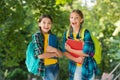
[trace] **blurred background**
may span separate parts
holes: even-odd
[[[83,26],[89,29],[92,34],[98,38],[102,45],[102,60],[100,65],[99,63],[99,67],[101,71],[100,75],[96,76],[97,79],[101,79],[101,77],[104,71],[105,72],[110,73],[117,64],[120,63],[120,5],[120,0],[0,0],[0,80],[41,80],[40,77],[32,75],[32,74],[28,72],[25,63],[27,45],[31,40],[31,35],[37,31],[38,31],[38,24],[37,22],[41,14],[49,14],[52,16],[53,20],[54,23],[52,28],[52,32],[58,36],[60,45],[61,47],[61,43],[64,31],[68,30],[69,22],[69,16],[70,12],[74,9],[79,9],[83,12],[84,16],[84,22]],[[61,57],[59,63],[60,61],[60,71],[59,80],[69,80],[68,77],[68,59],[65,57]],[[114,73],[114,75],[117,75],[120,71],[120,67],[118,67],[118,68]]]

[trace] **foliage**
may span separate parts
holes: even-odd
[[[72,0],[56,0],[56,5],[60,4],[64,4],[72,2]]]
[[[26,74],[27,76],[27,72],[23,70],[20,68],[16,68],[14,71],[10,72],[8,72],[8,77],[4,78],[7,80],[22,80],[20,79],[25,80],[27,79],[27,78]],[[21,75],[21,73],[22,73],[22,74]]]
[[[98,2],[96,6],[94,7],[93,11],[95,16],[94,16],[96,21],[98,21],[98,25],[100,29],[100,33],[99,36],[102,35],[100,39],[101,43],[102,41],[103,51],[103,57],[102,68],[101,68],[103,71],[110,72],[120,60],[120,58],[118,58],[118,54],[117,56],[119,49],[120,51],[120,45],[119,41],[117,44],[119,46],[116,46],[116,43],[113,42],[113,40],[120,40],[120,38],[118,37],[120,34],[114,36],[113,34],[116,28],[120,26],[116,26],[115,24],[118,20],[119,21],[120,16],[117,15],[120,14],[119,6],[120,4],[118,0],[114,1],[110,0],[112,1],[108,0],[100,1],[98,0]],[[109,64],[114,64],[110,66]]]

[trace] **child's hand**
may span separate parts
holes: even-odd
[[[81,56],[77,58],[76,57],[75,62],[79,63],[83,63],[84,59],[84,57],[81,57]]]
[[[65,45],[65,49],[70,52],[71,52],[71,48],[72,49],[66,42]]]
[[[51,46],[47,46],[47,47],[46,51],[49,52],[55,53],[56,57],[61,57],[62,56],[62,52],[59,50]]]
[[[46,52],[56,52],[57,51],[56,48],[55,48],[51,46],[47,46]]]
[[[83,45],[84,45],[84,41],[82,40]]]

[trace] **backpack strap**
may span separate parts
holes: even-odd
[[[86,29],[87,28],[83,28],[79,31],[81,32],[79,33],[83,41],[84,37],[84,33]],[[68,39],[69,35],[69,29],[66,33],[66,39]]]
[[[68,39],[69,35],[69,30],[67,30],[66,35],[66,39]]]
[[[82,28],[80,32],[81,39],[83,40],[84,39],[84,35],[86,28]]]

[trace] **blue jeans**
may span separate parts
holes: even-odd
[[[59,71],[59,64],[55,64],[51,65],[45,66],[45,77],[44,75],[43,80],[57,80],[58,75]]]
[[[74,74],[74,79],[72,80],[81,80],[82,78],[82,66],[77,66]],[[95,74],[93,74],[92,78],[89,80],[94,80],[95,78]]]

